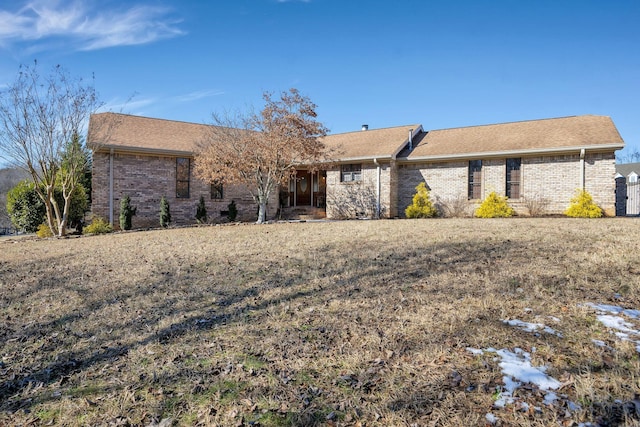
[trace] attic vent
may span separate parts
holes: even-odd
[[[362,131],[367,131],[368,129],[368,124],[363,124],[362,127]]]

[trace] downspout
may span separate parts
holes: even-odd
[[[374,157],[373,161],[377,168],[376,173],[376,178],[377,176],[376,183],[376,218],[378,219],[380,218],[381,210],[381,167],[376,157],[375,159]]]
[[[585,189],[585,150],[583,147],[580,152],[580,187],[583,192]]]
[[[114,223],[113,214],[113,210],[114,190],[113,186],[114,182],[113,172],[114,166],[114,151],[113,147],[110,151],[109,162],[109,222],[112,227]]]

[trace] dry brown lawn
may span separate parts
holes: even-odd
[[[582,220],[555,218],[494,220],[462,219],[363,221],[198,227],[49,240],[0,240],[0,425],[48,425],[395,426],[449,426],[488,425],[493,416],[495,425],[640,425],[640,354],[631,332],[631,341],[617,338],[585,303],[609,304],[627,309],[640,309],[640,219]],[[546,374],[560,382],[556,400],[545,401],[548,392],[531,383],[522,383],[504,408],[495,406],[505,390],[505,380],[497,353],[474,354],[469,348],[530,352],[533,367],[546,367]],[[524,331],[503,323],[511,319],[548,325],[562,335]],[[639,330],[640,320],[626,317],[630,329]]]

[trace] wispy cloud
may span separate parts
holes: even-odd
[[[108,101],[98,110],[101,112],[105,112],[109,111],[127,114],[144,115],[147,107],[158,103],[158,98],[150,97],[140,98],[136,93],[129,98],[130,99],[124,100],[120,98],[115,98]]]
[[[43,42],[50,38],[57,37],[72,41],[75,48],[79,50],[94,50],[117,46],[144,44],[185,34],[178,26],[180,21],[169,17],[170,10],[164,7],[141,5],[119,10],[109,10],[100,2],[86,2],[78,0],[67,2],[56,0],[34,0],[26,3],[16,11],[0,10],[0,45],[9,45],[15,42],[34,41]]]
[[[204,90],[200,91],[197,91],[174,97],[175,100],[179,102],[189,102],[194,101],[205,98],[217,96],[225,94],[224,92],[219,90]]]

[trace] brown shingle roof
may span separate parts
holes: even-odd
[[[408,160],[438,158],[509,154],[507,153],[548,152],[585,148],[607,148],[612,149],[623,148],[624,142],[610,117],[604,116],[585,115],[578,116],[508,123],[448,129],[429,131],[419,142],[413,151],[407,156]]]
[[[88,141],[92,147],[112,148],[128,151],[144,152],[193,153],[198,143],[206,137],[208,125],[151,118],[113,113],[99,113],[91,116]],[[405,126],[347,133],[325,136],[323,140],[327,147],[334,152],[337,160],[393,157],[407,143],[410,129],[421,129],[420,125]]]
[[[203,140],[207,133],[208,125],[183,122],[113,113],[101,113],[91,115],[88,140],[90,146],[97,148],[113,148],[128,151],[177,153],[188,154],[194,152],[198,142]]]
[[[379,158],[393,158],[404,146],[408,142],[410,129],[415,134],[421,129],[421,125],[416,124],[396,127],[352,132],[326,136],[323,141],[328,149],[336,151],[335,158],[342,161]]]
[[[330,135],[323,138],[323,142],[333,153],[333,159],[339,161],[392,158],[399,154],[404,157],[408,150],[400,152],[407,143],[409,132],[413,128],[415,149],[405,158],[411,160],[516,154],[558,151],[583,148],[602,148],[613,149],[622,148],[624,143],[611,119],[606,116],[579,116],[437,130],[424,132],[419,124]],[[191,123],[113,113],[99,113],[91,116],[88,141],[90,146],[100,149],[114,149],[137,152],[152,152],[187,155],[194,152],[198,143],[206,137],[209,125]]]

